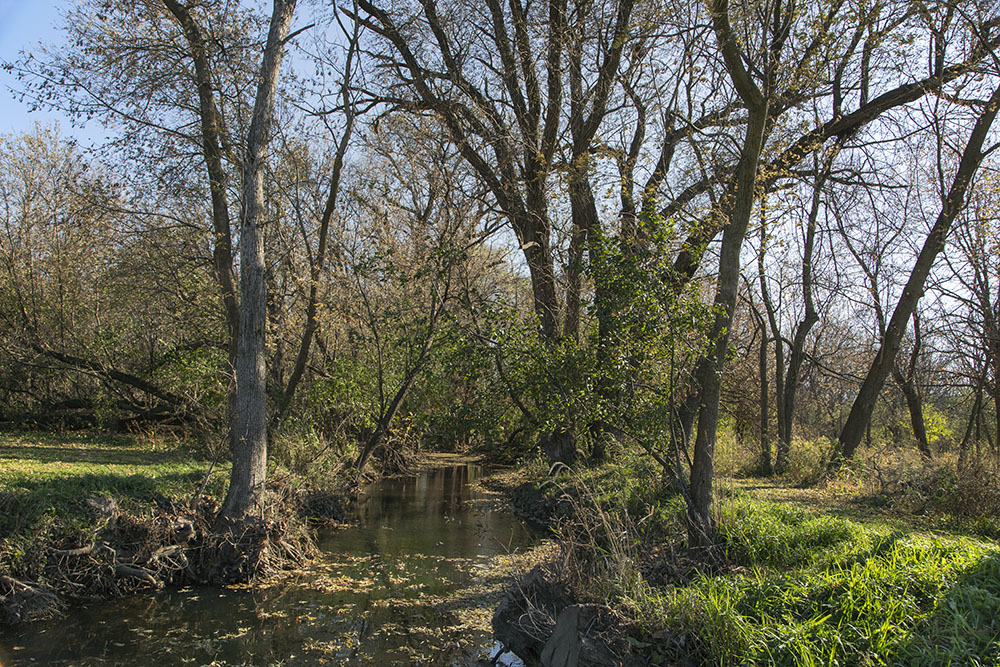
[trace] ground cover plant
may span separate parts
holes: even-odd
[[[21,622],[52,615],[69,601],[119,595],[142,588],[189,583],[253,579],[265,576],[287,563],[300,562],[311,552],[311,542],[299,511],[313,498],[300,487],[271,485],[271,507],[257,535],[240,538],[272,543],[269,551],[248,549],[241,541],[219,540],[212,530],[222,495],[228,463],[211,460],[189,443],[150,436],[68,433],[4,432],[0,438],[0,606],[0,622]],[[225,568],[225,550],[235,548],[250,552],[252,572],[233,572]]]
[[[774,481],[756,485],[752,479],[725,479],[715,511],[721,556],[708,561],[685,543],[683,499],[644,458],[624,456],[612,464],[526,483],[520,494],[536,489],[536,507],[547,508],[551,529],[558,535],[563,549],[553,571],[583,601],[607,603],[619,613],[634,650],[654,664],[787,665],[994,665],[1000,663],[1000,546],[980,536],[942,530],[936,517],[902,513],[857,491],[848,495],[831,479],[840,494]]]
[[[20,433],[0,433],[0,502],[4,511],[0,512],[0,538],[8,540],[15,536],[38,534],[53,530],[55,524],[83,529],[94,524],[97,515],[84,501],[89,498],[112,498],[124,509],[139,512],[170,501],[191,498],[200,487],[212,462],[194,454],[184,444],[161,439],[128,436],[46,433],[42,432]],[[217,496],[225,477],[216,474],[209,479],[204,492]]]

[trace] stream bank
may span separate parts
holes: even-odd
[[[360,498],[355,509],[356,524],[332,530],[321,529],[316,542],[322,555],[296,572],[259,585],[165,589],[67,609],[65,617],[0,632],[0,663],[83,665],[130,664],[316,664],[453,664],[474,659],[492,645],[490,621],[508,585],[537,563],[553,556],[551,543],[537,543],[537,537],[508,510],[502,496],[477,484],[483,469],[469,463],[428,469],[414,476],[380,479]]]

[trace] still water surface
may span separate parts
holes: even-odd
[[[300,665],[323,664],[366,665],[451,664],[471,638],[482,647],[489,643],[487,633],[469,630],[464,624],[471,614],[484,614],[481,589],[499,575],[488,568],[492,558],[530,545],[533,535],[505,509],[481,501],[471,482],[482,472],[478,466],[464,464],[435,469],[413,477],[384,479],[374,485],[358,504],[360,525],[319,535],[324,556],[301,575],[265,589],[190,588],[136,596],[75,608],[65,617],[0,635],[0,665]]]

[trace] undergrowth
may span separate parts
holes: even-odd
[[[753,498],[741,491],[720,492],[716,515],[725,564],[707,570],[690,557],[683,544],[683,503],[641,458],[628,459],[542,485],[546,495],[561,494],[574,510],[558,527],[563,549],[561,574],[580,596],[610,604],[635,622],[634,643],[656,664],[785,665],[1000,665],[1000,547],[974,538],[901,529],[887,522],[863,522]]]

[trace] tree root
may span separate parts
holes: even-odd
[[[197,508],[167,503],[150,515],[138,517],[119,510],[113,501],[90,504],[107,521],[85,546],[53,544],[41,550],[38,558],[22,563],[20,569],[0,575],[0,626],[24,623],[58,614],[68,601],[101,599],[123,595],[144,589],[196,584],[247,583],[267,577],[311,558],[316,552],[306,521],[300,514],[300,498],[289,491],[269,491],[267,516],[235,526],[214,526],[217,510],[214,500],[202,498]]]

